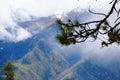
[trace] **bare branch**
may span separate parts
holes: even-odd
[[[89,12],[95,14],[104,16],[104,18],[100,20],[94,20],[89,22],[81,23],[80,24],[77,20],[77,23],[71,22],[73,24],[70,24],[70,22],[66,23],[61,21],[58,22],[58,24],[62,25],[62,29],[65,30],[63,29],[67,30],[66,33],[64,33],[64,35],[61,34],[61,36],[64,36],[66,40],[67,38],[69,41],[72,37],[73,40],[72,40],[74,44],[77,43],[85,42],[88,38],[92,37],[94,40],[99,39],[103,42],[100,44],[104,45],[108,46],[108,45],[113,43],[116,42],[120,44],[120,28],[116,28],[120,25],[120,22],[117,21],[120,20],[120,17],[117,16],[117,17],[114,23],[115,23],[114,26],[109,24],[108,21],[110,17],[113,14],[114,10],[117,14],[118,16],[120,12],[120,8],[117,12],[116,6],[118,2],[118,0],[113,0],[108,4],[111,4],[112,5],[110,9],[107,14],[102,13],[98,13],[94,12],[89,9]],[[98,37],[100,35],[107,35],[108,39],[104,39],[104,38],[102,39]],[[71,31],[67,28],[73,28],[73,30]],[[70,33],[69,35],[65,36],[67,35],[66,34],[67,34]],[[71,33],[72,33],[72,35],[70,35]]]
[[[100,15],[106,16],[106,14],[102,13],[98,13],[94,12],[89,9],[88,11],[91,13],[95,14]]]
[[[115,20],[115,24],[120,18],[120,17],[119,17]]]

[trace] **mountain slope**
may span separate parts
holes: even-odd
[[[31,44],[33,44],[34,42],[34,44],[31,50],[27,51],[29,52],[27,53],[22,57],[20,59],[16,60],[14,66],[15,64],[16,70],[15,68],[16,78],[18,80],[22,80],[20,79],[25,80],[53,80],[54,78],[55,77],[60,73],[70,66],[69,62],[66,60],[64,56],[60,53],[59,49],[55,48],[54,48],[53,44],[50,43],[53,42],[48,40],[52,39],[48,37],[51,36],[52,38],[55,37],[56,29],[55,31],[53,30],[58,28],[56,28],[56,24],[55,26],[54,24],[49,27],[48,27],[43,30],[38,34],[37,34],[31,38]],[[47,32],[46,30],[47,28]]]
[[[69,66],[69,64],[60,53],[53,51],[53,52],[51,51],[47,53],[43,53],[43,51],[42,51],[38,48],[34,48],[34,49],[21,59],[17,62],[15,63],[16,69],[17,67],[16,72],[16,79],[18,80],[22,80],[20,79],[25,80],[53,80],[54,77],[65,69]]]
[[[112,64],[111,66],[107,65],[106,67],[103,65],[101,65],[97,63],[95,63],[88,58],[88,60],[85,60],[81,65],[81,62],[80,64],[78,60],[77,64],[78,62],[77,66],[76,64],[72,65],[75,66],[71,69],[70,70],[67,74],[63,76],[59,79],[57,80],[119,80],[120,78],[120,71],[119,73],[120,69],[117,67],[116,69],[116,66]],[[120,64],[117,64],[118,67]]]
[[[83,58],[81,59],[70,67],[65,70],[57,76],[58,77],[53,80],[64,80],[64,78],[68,77],[69,73],[71,76],[72,71],[79,65],[81,65],[89,58],[85,57],[87,58]]]

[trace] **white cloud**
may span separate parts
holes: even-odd
[[[32,36],[31,35],[29,32],[24,29],[20,27],[19,28],[17,32],[17,36],[15,37],[15,41],[20,41],[28,38]]]
[[[25,21],[32,19],[28,16],[31,15],[36,16],[38,17],[51,15],[57,12],[58,10],[60,13],[66,10],[70,10],[70,9],[75,7],[76,1],[72,0],[71,1],[70,3],[68,0],[65,1],[65,0],[58,1],[56,0],[49,1],[51,0],[0,0],[0,36],[1,34],[0,39],[1,40],[18,41],[26,39],[32,35],[26,30],[19,26],[17,26],[17,22],[16,24],[15,20],[16,22],[18,18],[19,20],[17,21]],[[15,26],[16,26],[18,27],[16,28]]]
[[[14,12],[19,9],[23,9],[24,10],[30,14],[34,16],[38,16],[38,17],[42,16],[46,16],[57,13],[63,13],[63,12],[72,10],[74,8],[79,7],[83,9],[85,9],[89,7],[91,4],[94,8],[95,5],[95,8],[101,8],[105,9],[107,8],[106,5],[107,4],[109,3],[107,2],[112,0],[103,0],[105,1],[101,0],[83,0],[85,1],[81,0],[60,0],[62,1],[54,0],[0,0],[0,11],[1,15],[0,16],[0,21],[1,19],[5,21],[11,21],[12,23],[11,15],[13,15],[12,12]]]
[[[0,33],[1,37],[0,35],[0,40],[12,41],[17,42],[28,38],[31,37],[31,34],[27,31],[24,29],[20,27],[15,27],[14,25],[14,29],[12,25],[12,27],[8,27],[3,25],[0,25]]]
[[[41,16],[46,16],[54,14],[60,14],[66,11],[69,11],[77,7],[84,9],[88,8],[91,4],[91,7],[97,8],[101,8],[105,9],[109,7],[106,7],[106,3],[107,5],[109,1],[110,2],[112,0],[96,0],[98,1],[94,0],[83,0],[85,1],[81,0],[59,0],[61,1],[55,0],[0,0],[0,14],[1,12],[0,18],[0,22],[6,22],[10,24],[13,24],[12,15],[14,15],[13,12],[17,11],[19,9],[25,10],[28,13],[34,16],[40,17]]]
[[[15,28],[16,25],[17,27],[16,21],[15,23],[16,19],[21,19],[18,21],[26,21],[32,19],[28,16],[30,15],[38,17],[51,15],[54,14],[62,14],[64,12],[69,11],[77,7],[79,7],[79,9],[85,10],[83,9],[88,9],[91,4],[92,6],[90,7],[94,7],[100,9],[102,8],[106,10],[109,7],[106,7],[107,2],[112,0],[97,0],[97,3],[96,0],[83,0],[85,1],[81,0],[59,0],[61,1],[55,0],[0,0],[0,26],[1,24],[0,29],[1,27],[0,33],[2,36],[1,35],[0,39],[7,39],[11,40],[14,39],[18,41],[24,39],[26,39],[29,35],[30,37],[30,33],[26,30],[22,28],[19,25],[19,28]],[[13,32],[17,32],[16,33],[12,34],[6,30],[6,26],[10,28]],[[26,33],[26,35],[23,35],[23,33]],[[21,34],[18,34],[19,33]]]

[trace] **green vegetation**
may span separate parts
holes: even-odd
[[[4,80],[15,80],[14,76],[13,65],[11,62],[7,62],[4,66],[3,71],[4,69]]]

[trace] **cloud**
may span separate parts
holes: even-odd
[[[79,7],[80,10],[84,10],[89,8],[91,4],[91,6],[92,10],[94,6],[95,9],[100,9],[101,11],[101,8],[107,10],[106,4],[108,4],[107,2],[111,0],[96,0],[98,1],[94,0],[83,0],[85,1],[81,0],[59,0],[61,1],[55,0],[0,0],[0,26],[1,24],[0,29],[1,27],[0,33],[2,36],[1,35],[0,40],[9,39],[7,40],[12,40],[12,39],[17,41],[26,39],[26,38],[30,37],[31,34],[28,31],[21,27],[17,25],[16,21],[27,21],[31,20],[31,17],[29,16],[34,16],[38,18],[40,17],[52,15],[57,14],[61,14],[65,12],[68,12],[77,7]],[[8,31],[8,29],[13,31],[12,33]],[[17,26],[18,28],[14,27]]]
[[[29,13],[35,16],[47,16],[53,14],[55,14],[58,10],[58,12],[62,11],[62,12],[71,10],[77,6],[78,6],[78,1],[76,0],[70,0],[72,1],[66,0],[60,0],[62,1],[55,0],[49,1],[51,0],[4,0],[6,1],[1,1],[1,4],[3,4],[3,7],[8,8],[6,9],[12,8],[8,11],[12,10],[13,11],[19,9],[23,9],[27,11]],[[7,5],[4,5],[5,4]]]
[[[119,48],[120,46],[116,44],[109,45],[109,47],[105,47],[103,48],[101,47],[101,43],[100,41],[90,42],[88,39],[88,41],[81,43],[80,43],[73,45],[67,46],[63,46],[57,45],[59,46],[59,50],[60,48],[62,52],[63,51],[65,55],[69,55],[67,56],[74,55],[83,57],[87,57],[94,62],[98,64],[106,65],[116,63],[120,63],[120,50]]]
[[[56,13],[57,12],[62,12],[66,10],[68,10],[75,7],[76,1],[72,0],[71,1],[70,3],[68,0],[64,1],[64,0],[59,1],[55,0],[49,1],[51,0],[0,0],[0,29],[1,27],[0,32],[0,40],[1,40],[18,41],[26,39],[32,35],[28,32],[28,31],[21,27],[17,25],[16,20],[17,21],[27,21],[31,20],[30,15],[35,16],[39,18],[40,17],[44,16],[48,16]],[[66,5],[68,6],[65,6]],[[16,27],[17,26],[17,29]]]
[[[86,9],[90,7],[91,4],[91,7],[98,8],[100,8],[105,9],[109,7],[105,7],[107,6],[105,5],[109,3],[107,2],[111,0],[96,0],[98,1],[94,0],[84,0],[84,2],[81,0],[77,1],[79,0],[60,0],[62,1],[54,0],[0,0],[0,14],[1,12],[0,18],[0,22],[3,21],[5,21],[11,23],[13,22],[11,16],[15,14],[12,13],[16,11],[19,9],[21,9],[34,16],[40,17],[41,16],[46,16],[54,14],[60,14],[66,11],[69,11],[77,7],[84,9]]]
[[[24,40],[32,36],[31,33],[30,33],[26,30],[20,27],[17,29],[17,33],[14,39],[11,40],[18,41]],[[14,34],[13,33],[13,35],[14,35]]]
[[[0,28],[0,33],[1,37],[0,35],[0,40],[11,41],[17,42],[28,38],[31,37],[31,34],[26,30],[20,27],[16,27],[16,26],[9,27],[2,25],[0,25],[1,30]]]

